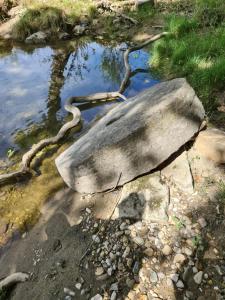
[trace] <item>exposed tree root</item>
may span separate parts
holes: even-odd
[[[112,4],[107,1],[103,1],[105,0],[97,2],[96,6],[97,8],[101,8],[107,10],[108,10],[114,13],[118,16],[126,20],[127,20],[135,25],[139,24],[138,23],[138,21],[133,18],[130,17],[117,10]]]
[[[31,162],[37,153],[47,146],[51,145],[56,144],[63,138],[64,138],[67,132],[74,127],[77,126],[80,121],[81,117],[81,113],[79,109],[71,104],[78,102],[89,102],[106,101],[112,99],[116,99],[121,98],[126,100],[126,97],[122,95],[127,86],[129,79],[132,75],[131,70],[129,63],[129,53],[139,50],[153,42],[169,34],[167,32],[163,32],[154,36],[141,44],[127,49],[124,54],[124,61],[126,72],[123,80],[118,91],[112,92],[108,92],[98,93],[86,96],[82,96],[72,97],[67,100],[65,106],[65,110],[73,115],[73,119],[62,126],[56,136],[48,138],[42,140],[38,143],[33,145],[31,149],[23,155],[22,159],[21,168],[17,171],[11,173],[5,174],[0,175],[0,185],[5,184],[12,181],[17,181],[32,173],[30,167]]]
[[[8,276],[1,281],[0,282],[0,292],[3,289],[9,288],[8,287],[20,282],[24,282],[28,280],[29,276],[27,273],[26,273],[16,272],[18,273],[14,273]]]
[[[124,0],[114,3],[112,3],[112,6],[115,7],[120,7],[133,6],[137,7],[142,5],[146,3],[154,4],[154,1],[152,0]]]

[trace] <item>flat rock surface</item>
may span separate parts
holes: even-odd
[[[178,188],[184,192],[190,193],[194,193],[193,180],[188,160],[187,153],[185,150],[184,152],[173,161],[166,167],[162,170],[162,175],[163,175],[172,182],[176,184]]]
[[[169,191],[166,185],[161,182],[160,172],[156,172],[156,173],[149,175],[144,176],[137,179],[124,185],[122,191],[122,192],[119,204],[114,213],[113,218],[133,218],[137,220],[154,221],[167,221],[167,209],[169,202]]]
[[[205,157],[217,163],[225,163],[225,133],[222,131],[218,129],[214,128],[211,128],[201,132],[196,140],[195,145],[196,150],[200,153]]]
[[[103,191],[111,188],[115,186],[119,176],[121,173],[120,185],[125,183],[157,167],[194,136],[198,131],[204,115],[204,108],[193,90],[184,78],[180,78],[158,84],[123,103],[119,104],[104,117],[85,135],[77,141],[56,159],[56,165],[59,172],[68,186],[79,192],[90,193]]]

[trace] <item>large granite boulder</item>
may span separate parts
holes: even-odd
[[[151,171],[162,163],[195,135],[198,131],[205,114],[204,109],[202,105],[191,86],[182,78],[160,83],[130,99],[126,102],[119,104],[111,110],[94,126],[83,136],[64,152],[56,159],[56,165],[60,174],[68,185],[79,192],[86,193],[91,193],[103,191],[111,188],[115,186],[120,175],[119,185],[123,184],[133,179],[141,174]]]

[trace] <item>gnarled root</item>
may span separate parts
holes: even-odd
[[[64,138],[67,132],[74,127],[77,126],[80,121],[81,117],[81,113],[79,109],[71,104],[78,102],[91,102],[104,101],[121,98],[121,99],[126,100],[126,97],[122,95],[127,86],[129,79],[132,74],[131,72],[131,68],[129,64],[129,55],[131,52],[139,50],[151,43],[163,37],[168,34],[168,32],[164,32],[154,36],[141,44],[127,49],[124,54],[124,61],[126,72],[123,80],[118,91],[112,92],[106,92],[93,94],[86,96],[82,96],[72,97],[67,100],[65,106],[65,110],[73,115],[73,119],[62,126],[56,136],[49,138],[43,139],[38,143],[33,145],[31,149],[23,155],[22,160],[21,166],[20,170],[11,173],[5,174],[0,175],[0,185],[5,184],[14,180],[16,181],[19,180],[25,176],[31,174],[30,165],[32,160],[39,151],[46,147],[50,145],[56,144],[63,138]]]
[[[20,282],[24,282],[28,280],[29,279],[29,275],[27,273],[17,272],[18,273],[14,273],[8,276],[1,281],[0,282],[0,292],[3,289],[9,288],[8,287]]]

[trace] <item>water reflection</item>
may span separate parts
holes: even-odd
[[[92,94],[91,93],[117,90],[124,75],[123,52],[119,46],[107,45],[89,41],[73,41],[56,47],[30,48],[22,49],[16,46],[4,47],[4,55],[0,55],[0,87],[1,95],[0,118],[0,159],[5,158],[8,147],[14,147],[20,150],[28,149],[34,143],[46,136],[51,136],[55,134],[65,121],[68,115],[64,108],[64,104],[67,98],[71,96]],[[132,76],[130,80],[130,84],[125,93],[129,97],[146,88],[155,84],[158,81],[152,77],[148,69],[148,53],[143,50],[130,54],[130,61],[133,72]],[[79,105],[82,112],[83,123],[87,124],[104,111],[105,107],[113,103],[108,103],[104,105],[88,104]],[[9,49],[8,54],[6,49]]]

